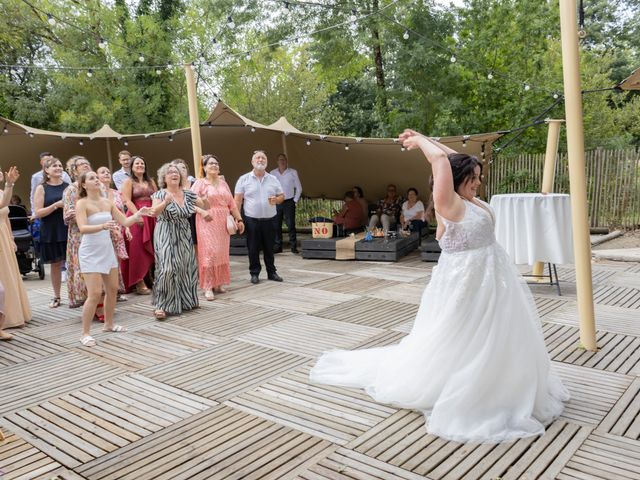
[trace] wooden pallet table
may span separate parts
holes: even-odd
[[[359,240],[355,245],[356,255],[356,260],[392,261],[396,262],[417,248],[420,240],[417,231],[406,237],[388,238],[375,238],[370,241]]]
[[[324,239],[318,238],[316,239],[305,239],[301,241],[301,254],[304,259],[335,259],[336,249],[336,242],[339,238],[330,238]]]

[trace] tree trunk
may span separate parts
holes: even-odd
[[[376,108],[380,124],[379,128],[382,132],[386,131],[388,123],[387,94],[386,89],[383,60],[381,46],[379,31],[375,14],[374,19],[371,25],[373,58],[375,66],[375,73],[377,89],[376,90]],[[372,10],[376,13],[379,9],[379,0],[373,0]]]

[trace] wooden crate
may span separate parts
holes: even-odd
[[[303,239],[301,242],[301,254],[304,259],[335,259],[336,249],[336,241],[341,239],[340,238],[316,239]]]
[[[411,233],[409,236],[396,238],[375,238],[371,241],[360,240],[355,245],[356,260],[398,261],[398,260],[417,248],[419,244],[419,237],[417,233]]]

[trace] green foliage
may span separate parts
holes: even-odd
[[[189,124],[183,68],[163,69],[160,75],[147,66],[196,61],[201,118],[205,119],[215,100],[213,92],[219,93],[229,105],[249,117],[268,125],[284,115],[300,130],[355,136],[395,135],[408,125],[436,136],[503,130],[529,123],[553,103],[552,93],[563,93],[558,3],[535,0],[468,0],[460,7],[442,7],[442,2],[374,0],[291,4],[287,10],[283,2],[250,0],[115,0],[108,2],[65,0],[6,0],[0,3],[0,63],[75,67],[79,70],[29,69],[0,73],[0,115],[40,128],[90,132],[107,123],[122,133],[175,129]],[[585,37],[580,47],[583,90],[611,88],[640,65],[640,0],[596,0],[585,3]],[[583,100],[586,148],[614,148],[640,144],[640,94],[610,92],[584,93]],[[535,152],[545,150],[546,128],[530,128],[510,147],[510,151]],[[542,116],[563,118],[562,102]],[[61,21],[51,27],[44,12],[54,13]],[[106,49],[97,48],[100,36],[110,40]],[[237,26],[231,30],[225,20],[231,14]],[[88,67],[95,68],[91,79],[85,74]],[[342,27],[312,34],[337,24]],[[411,31],[408,39],[402,38],[406,27]],[[352,8],[360,20],[352,22]]]

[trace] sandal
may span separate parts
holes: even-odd
[[[80,340],[83,346],[89,347],[93,347],[97,344],[95,340],[92,336],[88,335],[87,336],[83,336]]]
[[[206,292],[205,290],[205,295],[204,295],[207,301],[211,301],[215,300],[215,296],[213,291],[211,290],[207,290]]]
[[[104,323],[105,316],[103,310],[103,314],[99,314],[97,313],[97,309],[102,308],[105,306],[101,303],[96,306],[96,313],[94,314],[94,318],[98,321]]]
[[[136,293],[139,295],[147,295],[151,294],[151,289],[149,289],[146,285],[142,286],[141,287],[138,283],[136,286]]]
[[[8,333],[1,330],[0,331],[0,341],[9,341],[13,339],[13,335]]]
[[[103,332],[109,332],[122,333],[127,331],[127,328],[121,325],[116,325],[118,324],[114,325],[113,325],[111,329],[103,329]]]
[[[158,309],[154,310],[154,315],[157,320],[162,320],[166,319],[166,315],[167,316],[165,311],[161,309]]]
[[[50,307],[48,308],[58,308],[61,304],[61,298],[59,297],[54,297],[48,306]]]
[[[124,302],[128,300],[128,298],[123,294],[118,294],[117,298],[117,302]]]
[[[215,289],[215,292],[218,293],[222,294],[227,293],[227,290],[222,286],[219,287]]]

